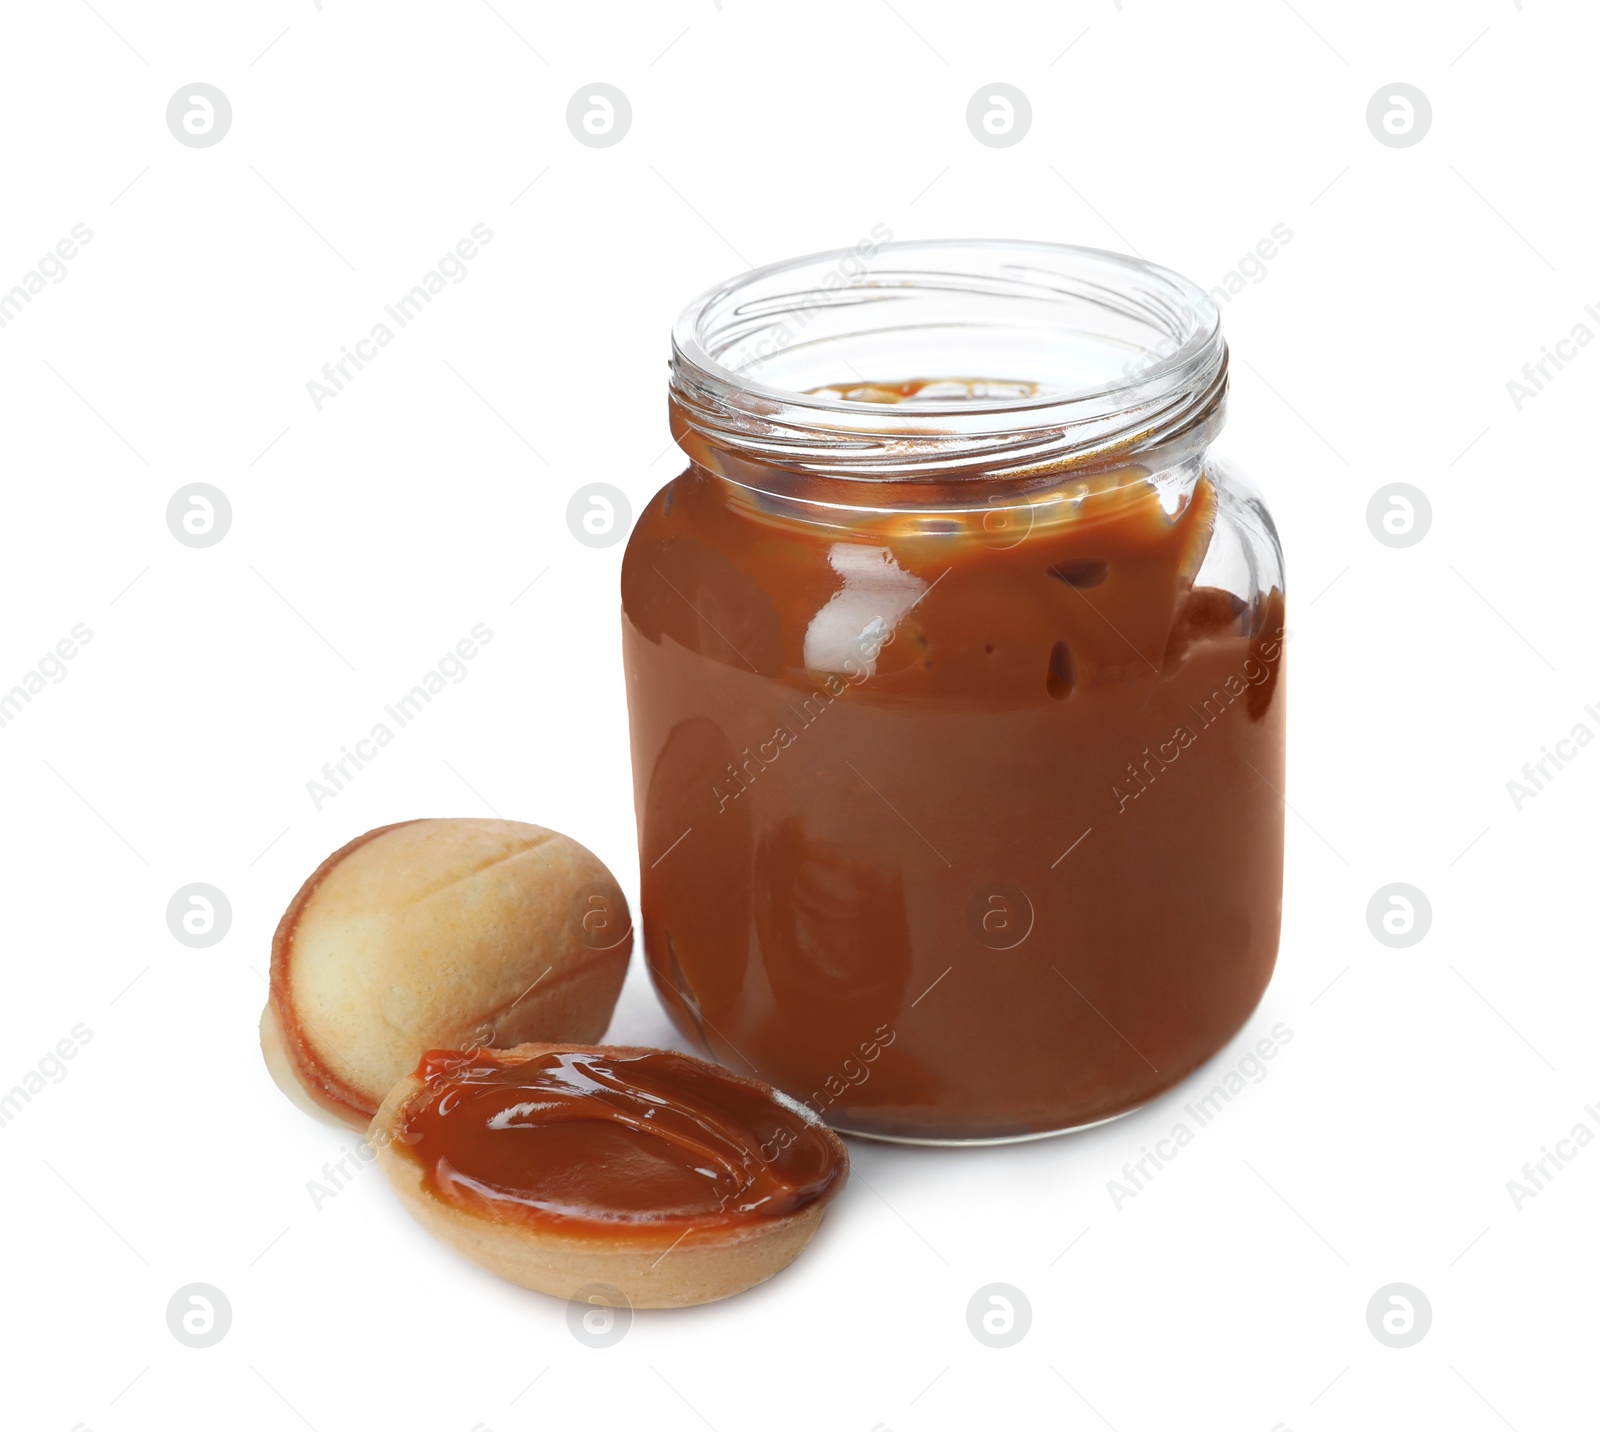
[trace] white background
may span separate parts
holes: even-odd
[[[355,1428],[880,1428],[1550,1428],[1592,1424],[1599,1145],[1587,1147],[1518,1211],[1505,1185],[1600,1102],[1592,891],[1600,749],[1589,747],[1517,811],[1505,783],[1600,704],[1593,622],[1593,403],[1600,349],[1581,355],[1518,412],[1505,385],[1600,302],[1594,256],[1595,14],[1550,0],[1418,5],[1269,0],[802,6],[734,0],[615,5],[138,4],[67,0],[5,11],[3,290],[81,222],[94,238],[0,335],[6,487],[0,687],[8,689],[80,621],[94,639],[0,734],[7,927],[0,1091],[82,1023],[93,1037],[0,1134],[7,1220],[0,1421],[24,1429]],[[571,832],[637,889],[617,611],[619,547],[591,551],[567,532],[566,501],[585,482],[612,482],[638,507],[675,472],[664,402],[668,326],[693,294],[749,265],[858,241],[881,222],[899,237],[1012,235],[1135,250],[1212,286],[1280,222],[1294,237],[1224,312],[1235,387],[1223,449],[1253,475],[1277,515],[1290,569],[1290,819],[1283,955],[1263,1006],[1218,1070],[1278,1021],[1295,1033],[1270,1070],[1120,1211],[1106,1188],[1209,1079],[1107,1128],[1041,1144],[957,1153],[854,1146],[856,1177],[806,1255],[766,1287],[704,1310],[642,1314],[613,1349],[580,1346],[560,1304],[497,1282],[425,1237],[370,1169],[316,1210],[306,1185],[354,1141],[301,1116],[268,1082],[255,1041],[273,924],[302,879],[328,851],[375,824],[421,815],[504,813]],[[318,812],[305,785],[478,621],[495,634],[461,682]],[[305,386],[478,222],[495,235],[455,285],[319,413]],[[1001,80],[1030,96],[1034,127],[1014,148],[984,148],[964,127],[970,95]],[[628,94],[634,126],[612,149],[582,147],[564,125],[568,97],[597,80]],[[233,925],[221,944],[195,951],[168,934],[167,899],[195,880],[227,892]],[[1420,486],[1434,510],[1425,540],[1395,551],[1368,533],[1367,500],[1391,480]],[[163,121],[169,96],[198,80],[228,94],[234,122],[214,148],[181,146]],[[1366,128],[1368,97],[1397,80],[1428,94],[1433,128],[1414,148],[1386,148]],[[167,531],[168,497],[195,480],[221,487],[234,514],[223,542],[194,551]],[[1425,890],[1434,914],[1425,940],[1395,951],[1368,933],[1367,900],[1393,880]],[[196,1351],[168,1333],[167,1300],[192,1281],[223,1289],[234,1319],[220,1344]],[[1367,1300],[1391,1281],[1422,1289],[1434,1312],[1428,1336],[1398,1351],[1368,1332]],[[1027,1337],[998,1351],[968,1333],[967,1300],[992,1281],[1021,1288],[1033,1310]],[[671,1038],[637,959],[611,1035],[636,1044]]]

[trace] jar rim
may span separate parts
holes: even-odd
[[[1102,453],[1141,451],[1193,427],[1220,428],[1228,358],[1217,305],[1203,289],[1170,269],[1111,251],[1037,240],[936,239],[863,243],[761,266],[702,292],[681,314],[672,332],[671,391],[686,424],[709,441],[811,471],[884,478],[900,467],[941,469],[941,475],[1083,461]],[[893,354],[898,366],[942,360],[923,356],[944,349],[959,369],[964,347],[1019,367],[1009,372],[856,373],[862,384],[910,380],[977,380],[983,392],[886,402],[840,397],[847,374],[828,368],[852,348]],[[1127,357],[1121,371],[1097,372]]]

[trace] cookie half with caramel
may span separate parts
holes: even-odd
[[[367,1135],[403,1203],[423,1226],[466,1257],[515,1284],[559,1297],[578,1298],[602,1286],[605,1300],[645,1308],[688,1306],[728,1297],[773,1276],[802,1252],[849,1174],[845,1146],[812,1112],[766,1085],[684,1054],[656,1049],[526,1043],[510,1050],[432,1051],[386,1098]]]
[[[371,830],[333,854],[306,881],[282,917],[273,941],[269,999],[260,1025],[264,1057],[275,1080],[294,1101],[321,1117],[363,1130],[386,1095],[428,1049],[512,1045],[528,1039],[592,1041],[602,1036],[611,1018],[632,950],[632,924],[620,887],[600,860],[577,842],[537,825],[488,819],[425,819]]]

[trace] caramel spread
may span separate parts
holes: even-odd
[[[396,1142],[423,1165],[425,1186],[438,1198],[471,1211],[558,1223],[569,1232],[619,1238],[665,1236],[779,1218],[831,1198],[843,1181],[843,1167],[835,1145],[814,1120],[750,1082],[681,1054],[657,1050],[599,1050],[550,1052],[517,1062],[502,1053],[430,1051],[417,1068],[423,1087],[405,1111]]]
[[[1276,587],[1252,602],[1195,580],[1217,533],[1219,490],[1203,473],[1160,486],[1137,468],[999,483],[817,479],[709,446],[675,413],[675,434],[693,461],[642,513],[624,559],[622,587],[646,948],[652,976],[676,1024],[720,1060],[754,1071],[845,1130],[927,1139],[1014,1137],[1093,1122],[1137,1106],[1192,1072],[1240,1029],[1269,981],[1278,946],[1283,850],[1283,596]],[[1223,547],[1218,568],[1248,591],[1251,558]],[[870,384],[876,402],[914,396],[928,385]]]

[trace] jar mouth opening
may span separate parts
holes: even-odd
[[[1220,411],[1226,384],[1226,354],[1217,307],[1203,290],[1174,272],[1139,259],[1078,246],[1021,240],[871,241],[766,266],[714,287],[688,306],[673,329],[671,392],[687,426],[709,441],[810,470],[884,478],[898,465],[954,471],[989,462],[1011,470],[1037,462],[1081,461],[1106,451],[1138,451]]]

